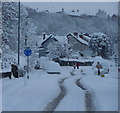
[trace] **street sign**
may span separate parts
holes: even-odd
[[[30,48],[26,48],[24,51],[24,53],[26,56],[30,56],[32,54],[32,50]]]

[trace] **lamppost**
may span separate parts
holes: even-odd
[[[18,14],[18,67],[20,64],[20,0],[19,0],[18,5],[19,9]]]

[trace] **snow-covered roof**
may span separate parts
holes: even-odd
[[[80,37],[76,38],[73,33],[69,33],[68,35],[70,35],[74,37],[74,38],[83,44],[88,45],[88,42],[81,38]],[[86,37],[87,39],[87,36]]]
[[[82,59],[84,58],[78,59],[74,59],[70,58],[69,61],[82,62],[94,62],[94,60],[92,59]],[[68,58],[62,58],[59,60],[68,61]]]
[[[68,15],[73,16],[79,17],[81,14],[80,12],[74,11],[75,12],[71,11],[65,11],[64,13]]]
[[[92,39],[88,36],[83,35],[84,38],[88,41],[90,41]]]
[[[82,43],[86,45],[88,45],[88,42],[79,37],[75,39],[79,40],[81,43]]]
[[[99,32],[95,33],[94,33],[90,36],[94,37],[92,36],[100,36],[98,37],[107,36],[103,33]]]
[[[44,42],[49,38],[50,38],[51,35],[46,35],[45,37],[47,38],[43,39],[43,36],[38,36],[38,37],[37,40],[38,38],[37,43],[39,47],[40,47],[43,42]],[[67,38],[64,36],[56,36],[52,35],[52,37],[53,37],[60,42],[64,44],[65,43],[67,43]]]

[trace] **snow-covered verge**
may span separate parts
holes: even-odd
[[[87,87],[89,87],[94,91],[96,99],[99,102],[96,105],[96,107],[99,107],[99,111],[118,111],[118,81],[116,69],[115,67],[110,69],[110,73],[105,76],[106,77],[102,77],[92,74],[95,72],[89,70],[88,68],[89,72],[85,72],[87,76],[83,77],[82,81],[82,85],[83,84]]]
[[[39,111],[44,109],[45,105],[55,97],[57,96],[60,91],[57,82],[44,74],[44,76],[41,76],[41,74],[36,74],[38,75],[34,75],[30,76],[30,78],[28,81],[26,78],[14,79],[10,80],[8,79],[4,79],[3,82],[3,110],[14,111],[33,111]],[[49,78],[49,82],[48,84],[48,80]],[[39,73],[41,73],[40,71]],[[6,82],[8,83],[5,83]]]
[[[45,71],[41,70],[37,71],[36,70],[30,73],[30,79],[23,78],[15,79],[13,78],[10,80],[6,78],[7,79],[3,79],[3,95],[2,100],[3,98],[3,102],[2,106],[3,110],[8,111],[41,111],[45,110],[45,108],[49,102],[50,102],[56,97],[57,97],[60,92],[60,89],[58,83],[59,80],[66,77],[67,76],[69,76],[69,73],[71,69],[67,68],[65,68],[61,70],[61,74],[59,75],[53,74],[55,75],[49,74],[48,75]]]
[[[0,113],[2,110],[2,79],[0,79]]]

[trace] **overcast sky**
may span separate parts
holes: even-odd
[[[79,9],[79,10],[81,13],[94,14],[99,10],[97,9],[102,9],[106,11],[107,13],[111,15],[113,14],[117,14],[118,12],[118,3],[116,2],[23,2],[24,5],[31,7],[36,9],[37,8],[40,10],[38,11],[50,10],[48,11],[54,12],[59,11],[63,8],[67,11],[74,10],[72,9],[76,10]]]

